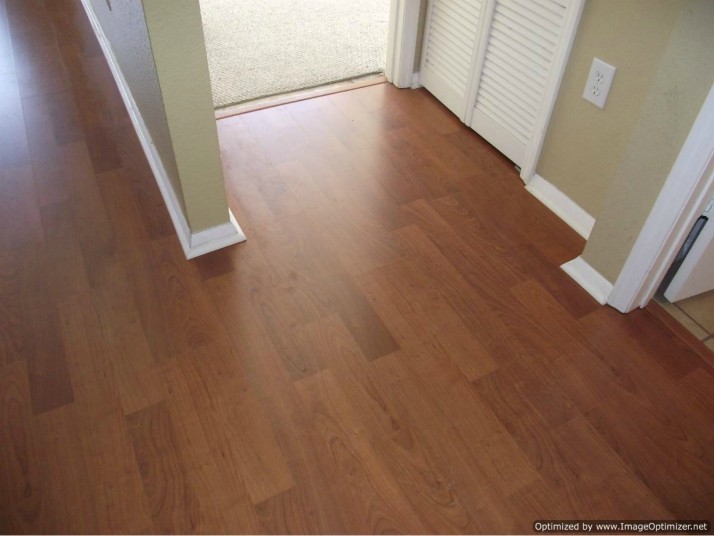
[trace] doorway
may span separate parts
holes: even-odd
[[[320,86],[382,74],[386,69],[390,8],[390,0],[300,0],[200,0],[214,105],[217,109]]]

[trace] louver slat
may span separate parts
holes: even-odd
[[[519,165],[533,132],[533,125],[539,111],[559,40],[566,9],[562,0],[495,0],[493,18],[489,32],[473,117],[471,126],[511,159]]]
[[[481,7],[481,0],[434,0],[430,1],[421,72],[421,83],[453,112],[462,118],[466,107],[466,97],[471,67],[476,45]]]

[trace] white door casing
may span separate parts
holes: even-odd
[[[644,307],[651,300],[696,220],[704,211],[709,201],[714,195],[714,100],[714,84],[708,95],[666,180],[664,185],[616,281],[607,303],[621,312],[628,312],[638,307]]]
[[[421,1],[427,0],[391,0],[390,11],[387,58],[385,74],[388,81],[400,88],[407,88],[412,86],[414,77],[414,68]]]

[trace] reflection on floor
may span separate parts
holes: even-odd
[[[714,352],[714,290],[679,301],[675,303],[671,303],[662,296],[658,296],[656,300],[666,311],[689,331],[705,344],[708,348]]]

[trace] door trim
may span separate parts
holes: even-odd
[[[617,279],[607,304],[622,312],[628,312],[638,307],[644,307],[652,298],[692,226],[714,194],[714,138],[711,134],[714,130],[714,84],[707,97],[670,172],[668,177]]]
[[[412,87],[415,69],[414,68],[421,2],[426,0],[391,0],[389,26],[386,70],[385,75],[388,81],[400,88],[407,88]]]

